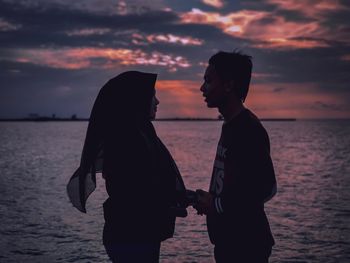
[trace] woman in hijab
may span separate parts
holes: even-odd
[[[71,178],[67,186],[68,195],[73,205],[81,211],[86,213],[85,203],[88,197],[94,190],[96,186],[95,172],[102,172],[109,198],[103,203],[105,223],[103,233],[103,242],[110,259],[114,262],[159,262],[160,242],[173,236],[176,216],[187,216],[186,190],[180,174],[173,159],[166,148],[157,136],[151,120],[155,118],[156,110],[159,103],[155,93],[156,74],[133,71],[129,71],[121,74],[107,82],[100,91],[93,106],[86,135],[80,166]]]

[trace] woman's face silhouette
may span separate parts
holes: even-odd
[[[154,120],[156,116],[157,108],[158,103],[159,105],[159,101],[156,96],[157,95],[154,95],[151,102],[150,117],[151,120]]]

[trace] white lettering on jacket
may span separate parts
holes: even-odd
[[[223,189],[224,177],[224,159],[226,158],[226,154],[227,148],[222,147],[220,143],[219,144],[217,148],[216,158],[214,163],[213,172],[213,177],[210,188],[210,191],[215,193],[215,194],[219,196]]]
[[[226,158],[226,154],[227,148],[222,147],[220,144],[219,144],[217,148],[217,156],[221,157],[222,158]]]

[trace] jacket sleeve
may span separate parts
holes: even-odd
[[[262,206],[267,201],[272,198],[276,191],[276,180],[272,161],[270,155],[270,151],[268,135],[265,131],[263,134],[247,135],[236,144],[229,147],[224,165],[224,184],[222,193],[214,199],[215,210],[220,214],[228,212],[228,213],[238,210],[248,210],[257,206]]]

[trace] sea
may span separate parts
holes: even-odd
[[[97,175],[97,189],[90,197],[87,204],[87,214],[81,213],[70,205],[66,192],[66,185],[70,177],[78,166],[87,126],[87,122],[0,122],[0,262],[31,262],[109,262],[102,243],[103,214],[101,205],[107,197],[102,176]],[[298,120],[296,121],[266,121],[262,123],[270,135],[271,152],[278,183],[278,193],[265,207],[276,243],[269,262],[278,263],[350,263],[350,120]],[[180,170],[187,188],[208,190],[214,158],[222,124],[222,121],[155,121],[154,124],[158,134],[173,156]],[[193,208],[189,208],[187,218],[177,218],[175,237],[162,243],[160,262],[196,262],[201,263],[214,262],[213,247],[209,240],[206,228],[205,217],[198,215]],[[131,193],[134,186],[130,185]]]

